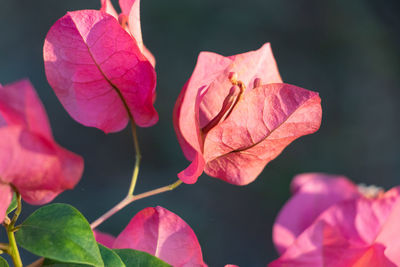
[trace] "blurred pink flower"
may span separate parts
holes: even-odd
[[[0,222],[3,222],[7,208],[12,198],[12,187],[16,188],[26,202],[33,204],[43,204],[49,202],[66,189],[71,189],[78,183],[83,171],[83,158],[61,147],[54,141],[45,110],[29,80],[23,80],[4,86],[0,86]]]
[[[119,131],[126,127],[131,116],[139,127],[148,127],[154,125],[158,120],[158,115],[153,105],[155,98],[156,76],[154,68],[141,51],[139,45],[131,35],[121,27],[118,21],[112,16],[104,12],[95,10],[81,10],[68,13],[54,24],[47,34],[44,45],[43,52],[46,74],[48,81],[62,104],[72,118],[84,125],[98,128],[107,133]]]
[[[161,207],[157,206],[156,208],[151,207],[144,209],[134,216],[128,225],[119,235],[115,240],[111,236],[94,230],[96,241],[108,247],[118,249],[125,249],[125,248],[138,250],[146,252],[159,258],[175,267],[206,266],[203,259],[200,245],[195,234],[188,224],[175,214]]]
[[[203,171],[209,175],[236,185],[245,185],[255,180],[267,163],[277,157],[287,145],[301,136],[312,133],[318,130],[320,126],[322,113],[318,93],[287,84],[282,83],[269,43],[266,43],[258,50],[228,57],[209,52],[201,52],[198,58],[196,66],[192,75],[183,88],[176,102],[174,110],[174,127],[180,144],[186,158],[193,163],[177,176],[184,182],[190,184],[195,183]]]
[[[268,265],[270,266],[360,266],[400,266],[400,241],[398,237],[400,221],[400,187],[396,187],[386,192],[376,187],[357,186],[345,177],[323,174],[313,173],[299,175],[295,177],[292,183],[292,191],[294,195],[286,204],[277,217],[273,231],[274,242],[281,257]]]

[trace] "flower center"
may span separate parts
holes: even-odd
[[[240,100],[242,98],[245,88],[245,86],[243,82],[238,80],[237,77],[237,73],[230,72],[228,77],[232,85],[233,85],[230,90],[228,94],[224,100],[222,107],[219,113],[205,126],[201,129],[203,135],[207,134],[209,131],[219,123],[225,120],[231,113],[233,109]]]
[[[382,197],[385,191],[384,190],[382,187],[378,187],[374,185],[370,185],[368,186],[362,183],[357,186],[360,193],[367,198],[374,199],[381,197]]]

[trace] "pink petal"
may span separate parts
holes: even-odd
[[[116,238],[113,236],[109,234],[105,233],[95,230],[94,229],[93,233],[97,242],[109,248],[112,248]]]
[[[389,217],[392,213],[393,208],[399,199],[399,188],[397,188],[387,192],[382,196],[375,198],[367,198],[362,196],[358,198],[351,199],[340,202],[325,211],[317,220],[321,220],[333,226],[348,240],[354,243],[357,243],[369,245],[373,244],[382,230]]]
[[[26,80],[20,81],[0,88],[0,118],[3,118],[3,122],[0,128],[0,183],[13,184],[21,194],[24,200],[31,204],[43,204],[50,201],[64,190],[73,188],[77,183],[82,175],[83,169],[83,159],[77,155],[60,147],[53,139],[45,110],[30,82]]]
[[[6,212],[12,200],[13,193],[10,186],[6,184],[1,183],[1,180],[0,182],[0,224],[3,223],[4,220],[6,215]]]
[[[273,262],[270,266],[322,266],[398,266],[399,242],[392,236],[398,232],[400,205],[399,199],[400,187],[387,191],[384,195],[379,195],[375,198],[367,198],[363,196],[341,201],[327,209],[306,229],[299,235],[295,241],[290,244],[282,255],[277,261]],[[304,185],[300,190],[308,186],[309,182]],[[293,220],[297,220],[294,216]]]
[[[21,80],[19,81],[0,88],[0,117],[3,117],[4,124],[11,125],[19,125],[25,127],[35,133],[40,134],[49,139],[53,138],[45,110],[36,93],[31,83],[27,80]]]
[[[354,246],[345,238],[332,226],[320,221],[309,228],[303,233],[299,237],[285,252],[281,257],[268,265],[270,267],[286,266],[301,267],[311,266],[320,267],[357,267],[367,266],[376,267],[394,267],[395,265],[383,255],[384,247],[378,244],[370,246]]]
[[[18,190],[21,194],[23,199],[30,204],[42,204],[47,203],[54,199],[58,194],[67,189],[72,189],[78,182],[82,175],[83,169],[83,161],[81,157],[73,153],[62,148],[52,140],[47,139],[41,135],[29,131],[19,126],[9,126],[0,128],[0,171],[1,183],[12,183]]]
[[[229,73],[233,72],[237,74],[239,80],[243,82],[248,90],[252,90],[255,78],[261,78],[262,84],[277,83],[281,83],[282,81],[269,43],[265,43],[260,49],[228,57],[224,57],[216,54],[209,53],[207,60],[200,60],[200,56],[195,70],[192,75],[191,79],[197,78],[198,82],[192,82],[193,86],[198,87],[205,85],[209,88],[200,105],[200,126],[202,128],[220,112],[223,101],[228,94],[232,85],[228,77]],[[207,76],[207,79],[202,78]]]
[[[243,97],[237,104],[227,119],[210,130],[204,140],[204,158],[207,163],[205,171],[210,176],[219,178],[230,183],[238,185],[245,185],[255,180],[267,163],[277,157],[287,145],[301,136],[312,133],[318,130],[321,122],[322,111],[318,94],[292,85],[284,84],[268,84],[246,91]]]
[[[153,54],[148,50],[146,46],[143,45],[142,49],[141,50],[143,54],[152,65],[154,68],[156,64],[156,60]]]
[[[178,174],[178,178],[182,180],[184,183],[189,184],[193,184],[197,182],[198,178],[202,173],[204,169],[205,163],[203,158],[201,154],[200,153],[196,153],[196,155],[191,164],[184,170]]]
[[[101,2],[101,7],[100,11],[106,12],[107,13],[111,15],[116,19],[118,20],[118,14],[114,8],[111,2],[111,0],[100,0]]]
[[[382,226],[379,234],[375,242],[382,244],[386,246],[386,250],[384,252],[385,256],[398,266],[400,266],[400,240],[399,236],[400,216],[400,199],[398,199],[392,208],[391,212],[386,221]],[[399,186],[395,189],[399,190]]]
[[[140,0],[118,0],[123,14],[128,17],[128,25],[129,31],[136,41],[141,51],[144,55],[151,63],[155,67],[155,59],[151,52],[145,47],[143,42],[141,29],[140,10]]]
[[[336,175],[331,175],[319,173],[308,173],[295,176],[292,182],[291,186],[295,194],[285,205],[280,212],[275,222],[273,230],[273,240],[278,252],[282,254],[306,228],[308,228],[321,213],[331,206],[343,200],[355,198],[360,196],[355,185],[345,177]]]
[[[155,93],[156,77],[154,69],[140,51],[135,42],[113,17],[103,12],[92,10],[83,10],[68,13],[54,24],[47,35],[44,46],[44,55],[46,75],[50,84],[63,105],[74,119],[87,126],[97,127],[105,132],[115,132],[123,129],[129,120],[128,111],[132,114],[135,121],[139,126],[146,127],[154,125],[158,120],[158,116],[153,106],[153,98]]]
[[[114,244],[114,248],[122,249],[127,248],[144,251],[157,257],[174,266],[205,266],[202,257],[201,249],[196,236],[190,226],[175,214],[161,207],[154,208],[150,207],[143,210],[137,214],[123,231],[117,238]]]
[[[188,88],[186,84],[178,98],[173,111],[173,118],[174,128],[179,142],[186,158],[192,162],[186,169],[178,174],[178,177],[184,182],[190,184],[195,183],[204,170],[205,163],[202,154],[203,148],[203,143],[198,122],[198,107],[205,92],[204,88],[198,91],[191,108],[188,102],[184,102],[184,98],[189,97],[187,94],[196,93],[193,91],[187,92]]]
[[[199,116],[198,107],[196,110],[196,102],[199,108],[201,98],[199,100],[200,91],[207,89],[207,87],[219,74],[224,69],[230,64],[231,60],[217,54],[209,52],[201,52],[198,58],[196,66],[192,76],[187,82],[183,88],[176,102],[174,110],[174,126],[184,153],[189,160],[193,159],[195,155],[195,151],[202,151],[202,145],[200,133]]]
[[[142,51],[143,43],[141,30],[140,13],[140,0],[119,0],[119,3],[121,8],[122,14],[126,15],[128,18],[128,24],[129,30],[132,35],[135,39],[137,41],[138,45],[141,49]]]

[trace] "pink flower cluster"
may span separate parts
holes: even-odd
[[[246,185],[255,180],[270,161],[274,159],[295,139],[319,130],[322,114],[319,93],[284,83],[281,78],[270,46],[267,42],[258,50],[226,57],[212,52],[201,52],[193,73],[184,86],[176,102],[173,114],[173,123],[179,143],[185,156],[192,163],[177,176],[185,183],[192,184],[204,173],[234,185]],[[107,133],[121,131],[131,121],[141,127],[150,127],[158,121],[158,115],[154,107],[156,82],[155,58],[143,43],[140,21],[140,0],[119,0],[122,14],[117,14],[110,0],[101,0],[101,10],[84,10],[69,12],[52,26],[46,37],[43,50],[47,78],[60,101],[72,118],[84,125],[100,129]],[[273,239],[280,256],[268,266],[400,266],[400,186],[386,192],[376,187],[357,186],[344,177],[313,173],[296,176],[291,184],[293,196],[279,213],[273,231]],[[23,80],[0,88],[0,222],[4,221],[14,191],[19,192],[24,200],[31,204],[43,204],[51,201],[64,190],[74,188],[83,173],[83,161],[81,157],[61,147],[54,141],[44,108],[29,81]],[[138,212],[117,238],[95,231],[96,240],[111,248],[129,248],[147,252],[174,266],[206,266],[197,237],[188,224],[177,215],[161,207],[150,208]]]
[[[291,185],[293,196],[286,204],[280,212],[276,220],[273,231],[273,237],[276,248],[281,255],[279,259],[269,264],[270,267],[281,266],[323,266],[360,267],[364,266],[375,267],[389,267],[400,266],[400,185],[384,193],[383,189],[373,186],[367,187],[363,185],[357,186],[345,177],[315,173],[296,175]]]

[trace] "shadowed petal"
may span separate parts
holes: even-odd
[[[336,175],[331,175],[320,173],[308,173],[295,176],[291,184],[292,191],[295,192],[294,196],[287,202],[278,215],[273,228],[273,237],[274,243],[279,253],[283,253],[307,227],[309,227],[319,215],[331,206],[343,200],[360,197],[356,186],[349,180],[345,177]]]
[[[117,238],[114,244],[114,248],[122,249],[127,248],[139,250],[149,253],[176,267],[183,266],[205,266],[202,257],[201,249],[196,236],[191,228],[179,217],[175,214],[161,207],[151,208],[151,207],[143,210],[137,214],[123,231]]]
[[[32,85],[29,81],[24,79],[5,86],[0,88],[0,115],[8,125],[19,125],[26,128],[35,133],[40,134],[49,139],[53,139],[47,116],[45,110]]]
[[[0,117],[3,121],[0,126],[0,184],[11,184],[16,187],[25,201],[31,204],[43,204],[49,202],[61,192],[67,189],[72,189],[78,182],[82,175],[83,169],[83,159],[79,156],[59,146],[53,139],[45,110],[30,82],[26,80],[23,80],[0,88]]]
[[[84,10],[68,13],[54,24],[47,35],[44,46],[44,59],[47,79],[65,108],[74,119],[87,126],[97,127],[107,133],[119,131],[125,127],[129,119],[128,112],[131,113],[137,125],[144,127],[153,126],[158,120],[158,116],[153,106],[153,100],[155,92],[156,76],[154,69],[140,51],[134,40],[119,24],[112,16],[100,11],[90,10]]]
[[[19,126],[10,126],[0,128],[0,176],[2,182],[11,183],[16,187],[21,194],[22,198],[28,203],[37,205],[47,203],[54,199],[58,194],[67,189],[72,189],[78,182],[82,175],[83,169],[83,161],[81,157],[69,151],[62,148],[53,141],[47,139],[42,136],[28,131]]]

